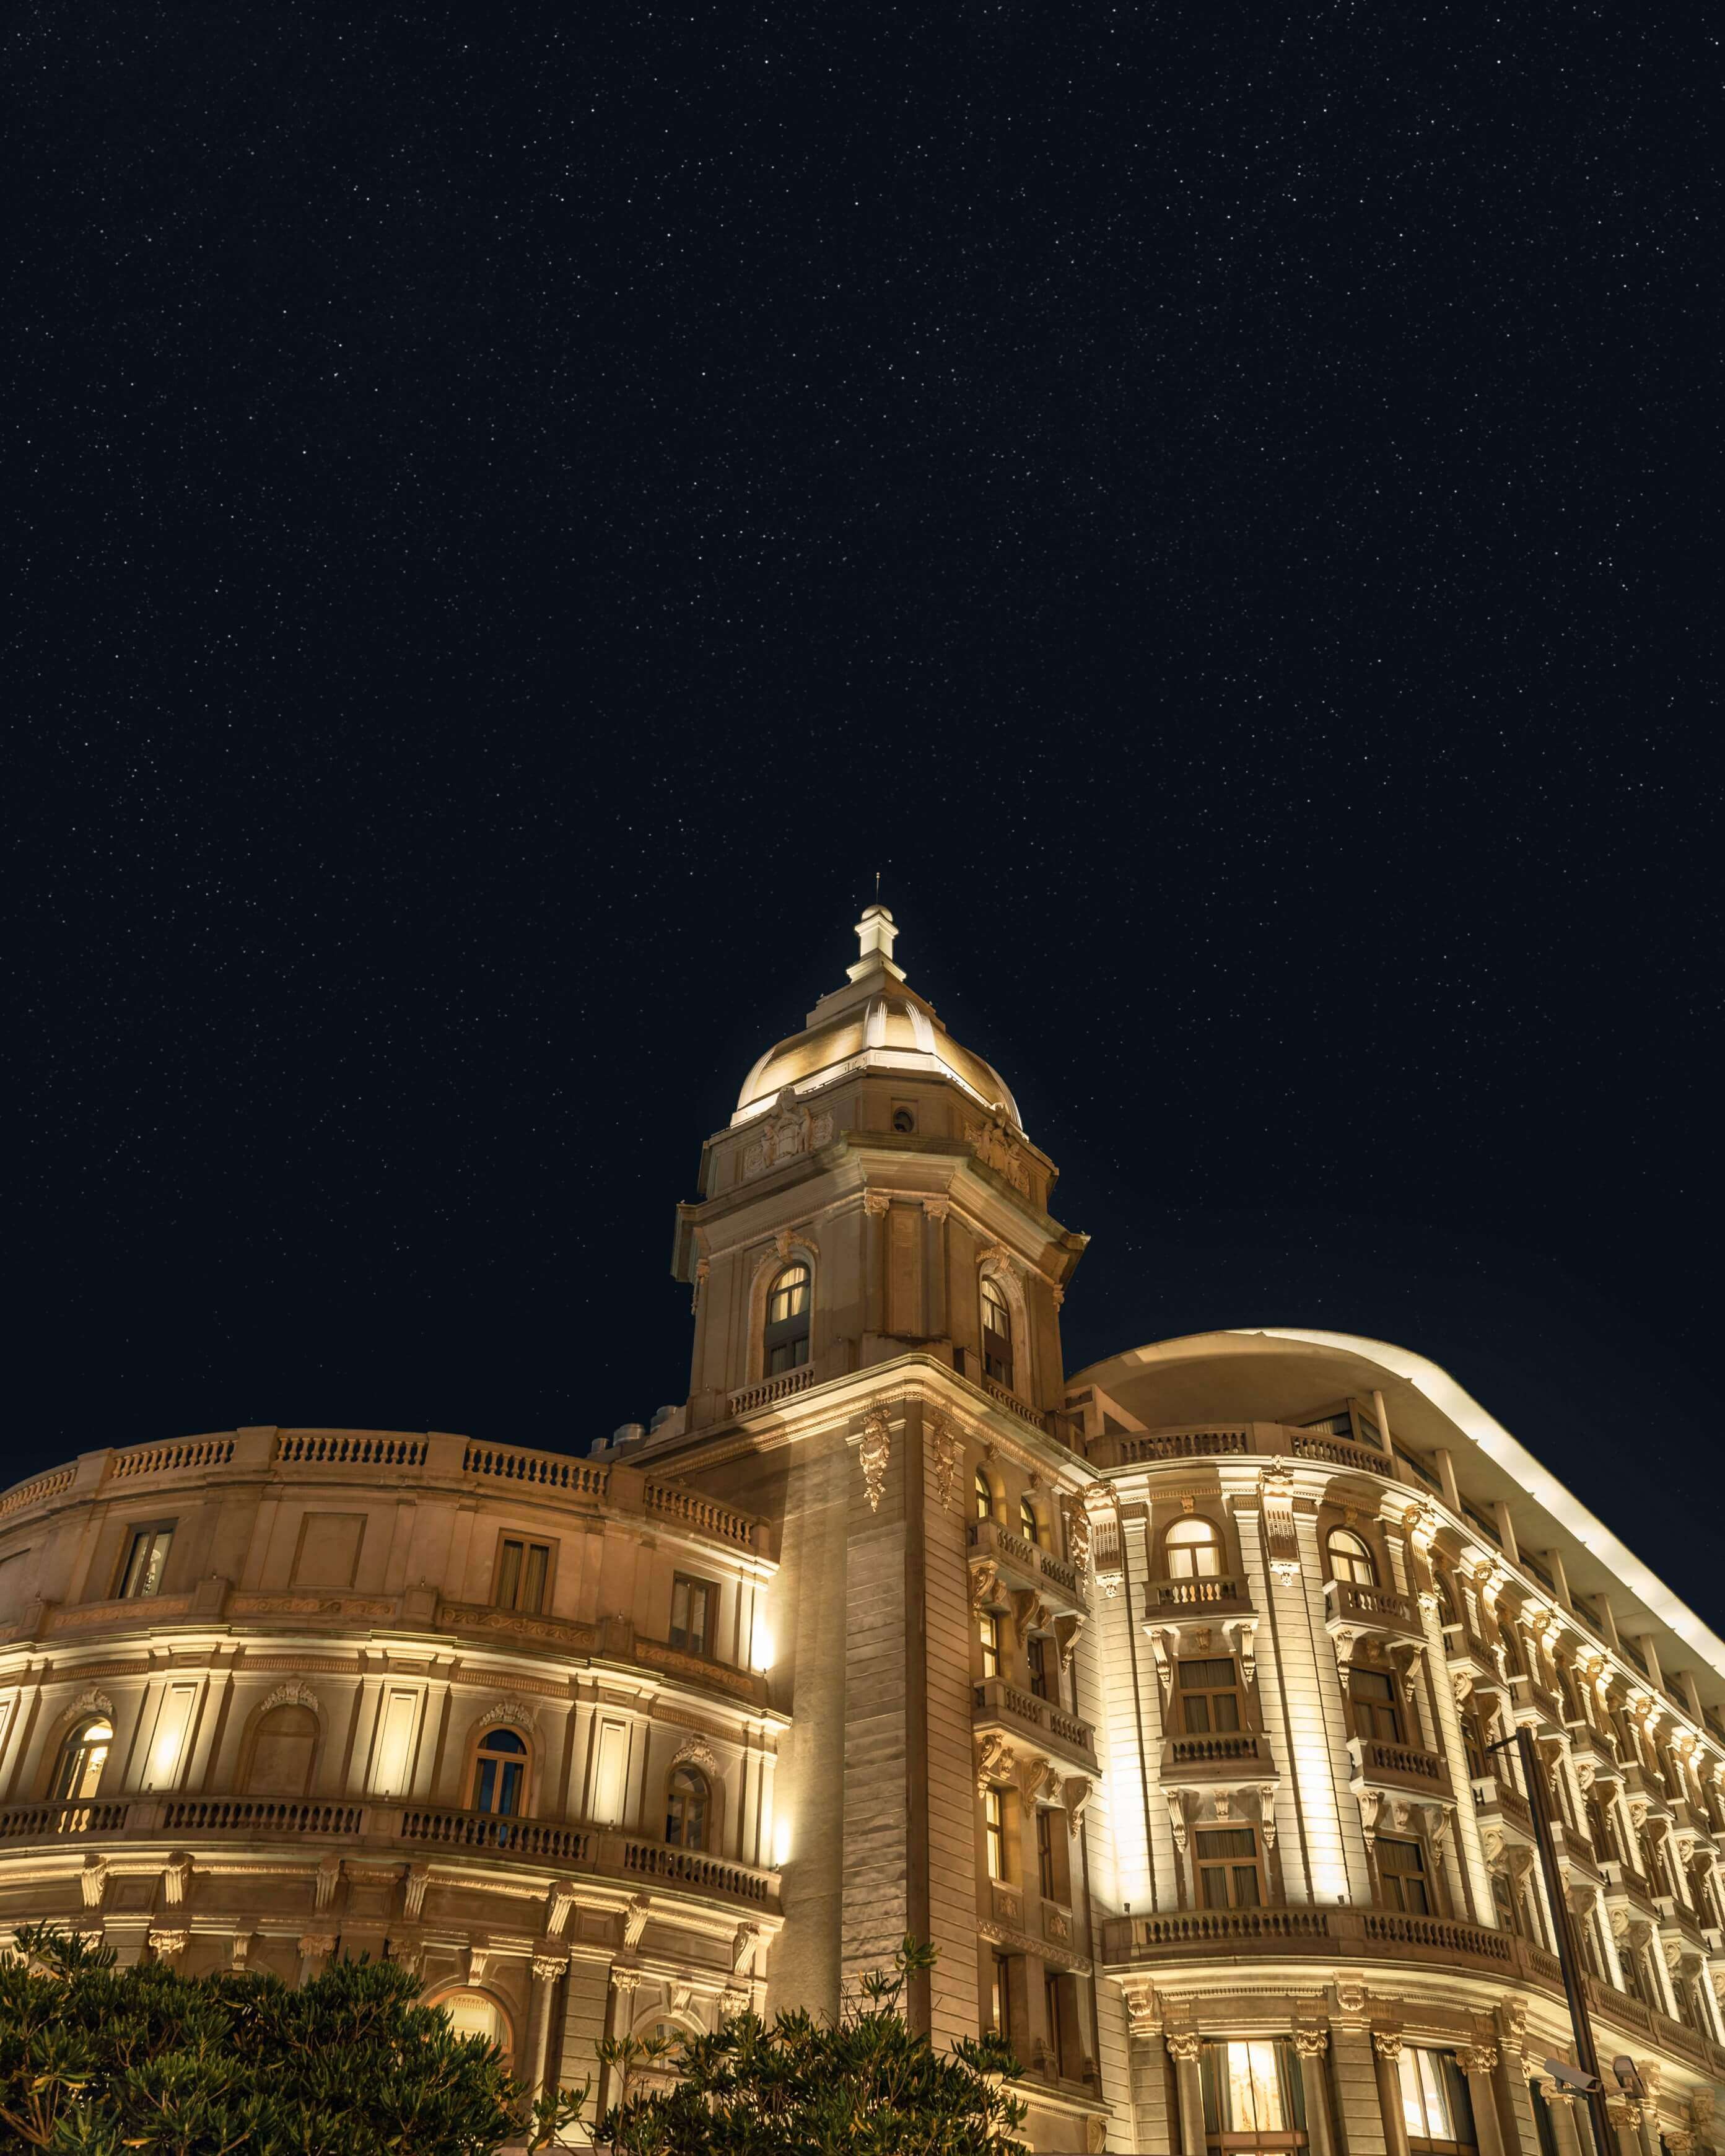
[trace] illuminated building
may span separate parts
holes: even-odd
[[[1060,1358],[1060,1305],[1086,1242],[1051,1215],[1055,1174],[993,1069],[954,1042],[894,962],[891,916],[869,908],[847,981],[756,1065],[678,1219],[675,1263],[695,1301],[688,1399],[580,1460],[448,1436],[254,1430],[87,1455],[0,1499],[0,1922],[51,1914],[186,1966],[315,1967],[329,1952],[388,1951],[509,2043],[522,2072],[579,2078],[603,2030],[706,2026],[743,2003],[829,2009],[908,1931],[940,1950],[910,2010],[938,2043],[995,2022],[1016,2042],[1037,2149],[1579,2156],[1589,2128],[1542,2066],[1571,2041],[1527,1798],[1498,1739],[1527,1727],[1548,1784],[1600,2051],[1636,2060],[1647,2100],[1617,2107],[1620,2156],[1708,2148],[1725,2040],[1714,1971],[1725,1919],[1725,1646],[1442,1371],[1403,1349],[1342,1336],[1227,1332],[1139,1348],[1070,1377]]]

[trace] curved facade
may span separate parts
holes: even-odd
[[[389,1953],[509,2047],[527,2078],[582,2076],[602,2034],[706,2025],[745,2003],[829,2010],[910,1931],[940,1950],[908,2011],[940,2043],[993,2025],[1015,2041],[1037,2149],[1196,2156],[1583,2156],[1591,2133],[1546,2066],[1571,2041],[1527,1789],[1502,1740],[1525,1728],[1535,1743],[1600,2054],[1634,2059],[1645,2096],[1617,2104],[1614,2156],[1686,2156],[1710,2148],[1725,2040],[1716,1969],[1725,1920],[1725,1646],[1445,1373],[1404,1350],[1337,1336],[1221,1333],[1137,1348],[1069,1378],[1060,1312],[1086,1243],[1050,1214],[1056,1174],[990,1070],[947,1040],[900,1041],[874,1014],[920,1004],[892,962],[891,917],[870,908],[848,978],[751,1077],[737,1119],[706,1141],[697,1198],[679,1209],[674,1267],[692,1291],[693,1360],[685,1402],[578,1460],[441,1435],[259,1430],[88,1455],[0,1498],[0,1923],[51,1914],[192,1968],[256,1962],[291,1975],[334,1953]]]
[[[758,1608],[774,1570],[768,1529],[731,1507],[639,1471],[423,1434],[254,1429],[94,1453],[7,1492],[0,1517],[0,1923],[49,1917],[105,1936],[127,1961],[149,1952],[188,1970],[263,1966],[293,1981],[337,1952],[402,1959],[470,2026],[495,2036],[526,2076],[586,2071],[598,2034],[660,2021],[693,2028],[763,1991],[782,1913],[773,1851],[774,1759],[787,1723],[751,1658]]]

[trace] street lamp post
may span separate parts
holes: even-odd
[[[1578,2062],[1591,2083],[1587,2093],[1598,2156],[1613,2156],[1615,2136],[1606,2105],[1606,2095],[1586,2007],[1583,1969],[1572,1917],[1563,1890],[1552,1830],[1547,1786],[1530,1731],[1519,1726],[1512,1736],[1487,1748],[1492,1753],[1515,1748],[1520,1759],[1548,1901],[1552,1911],[1561,1976],[1569,2013]]]

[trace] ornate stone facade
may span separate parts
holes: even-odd
[[[1411,1353],[1336,1336],[1223,1333],[1139,1348],[1069,1378],[1060,1359],[1061,1304],[1086,1243],[1050,1214],[1055,1176],[993,1066],[955,1044],[894,962],[891,916],[870,907],[848,980],[756,1065],[678,1220],[675,1270],[696,1291],[690,1395],[654,1429],[576,1460],[438,1435],[249,1430],[85,1455],[0,1497],[0,1923],[52,1915],[187,1969],[259,1965],[303,1977],[338,1953],[386,1952],[506,2040],[526,2076],[579,2078],[606,2033],[707,2025],[747,2005],[829,2010],[910,1931],[940,1950],[908,2009],[938,2043],[996,2023],[1014,2038],[1037,2150],[1408,2156],[1431,2144],[1490,2156],[1587,2156],[1589,2125],[1543,2065],[1569,2051],[1553,1926],[1573,1923],[1600,2053],[1635,2060],[1644,2094],[1620,2106],[1617,2156],[1711,2149],[1725,2043],[1718,1994],[1725,1840],[1725,1648],[1444,1373]],[[1556,1817],[1562,1909],[1545,1897],[1526,1788],[1497,1741],[1527,1730]]]

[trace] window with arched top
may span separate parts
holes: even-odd
[[[1171,1579],[1208,1578],[1218,1577],[1222,1569],[1222,1548],[1219,1532],[1212,1522],[1189,1515],[1171,1524],[1164,1537],[1166,1577]]]
[[[1351,1530],[1340,1527],[1331,1530],[1327,1545],[1331,1574],[1335,1579],[1367,1587],[1375,1586],[1375,1566],[1369,1548],[1362,1537]]]
[[[318,1717],[312,1708],[302,1703],[282,1703],[263,1714],[253,1732],[242,1779],[244,1794],[286,1797],[303,1797],[309,1793],[319,1730]]]
[[[995,1279],[985,1276],[981,1284],[980,1292],[984,1371],[989,1378],[1009,1386],[1014,1384],[1014,1358],[1010,1311],[1004,1291]]]
[[[977,1519],[984,1521],[993,1519],[994,1513],[993,1489],[985,1471],[980,1466],[975,1471],[973,1480],[974,1503]]]
[[[95,1795],[113,1739],[112,1724],[105,1717],[93,1717],[76,1726],[64,1738],[56,1760],[49,1797],[59,1801],[81,1801]]]
[[[671,1845],[695,1849],[705,1848],[711,1794],[705,1774],[685,1763],[674,1768],[668,1787],[665,1840]]]
[[[507,2017],[498,2003],[485,1993],[462,1989],[445,1994],[431,2002],[449,2015],[453,2034],[459,2039],[477,2039],[503,2051],[506,2066],[511,2049],[511,2034]]]
[[[1021,1497],[1019,1504],[1020,1530],[1024,1539],[1037,1548],[1043,1546],[1044,1534],[1040,1516],[1029,1497]]]
[[[763,1368],[768,1377],[803,1366],[809,1359],[812,1276],[809,1265],[799,1260],[786,1265],[773,1279],[768,1294],[763,1342]]]
[[[525,1738],[509,1728],[492,1727],[482,1734],[475,1754],[470,1809],[503,1816],[517,1816],[524,1807],[528,1756]]]

